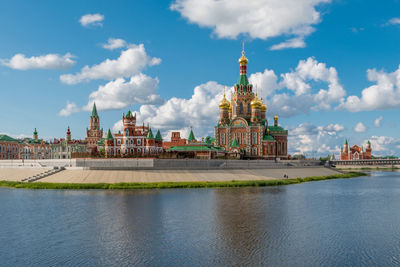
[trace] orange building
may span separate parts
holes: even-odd
[[[359,147],[358,145],[355,145],[349,148],[348,143],[346,139],[344,146],[345,147],[341,149],[340,156],[340,160],[357,160],[372,159],[372,150],[370,141],[368,141],[366,147],[365,152],[363,147]]]
[[[173,146],[181,146],[186,144],[187,140],[185,138],[181,138],[180,136],[180,132],[172,132],[171,135],[171,140],[169,141],[164,141],[163,143],[163,147],[165,150],[171,148]]]

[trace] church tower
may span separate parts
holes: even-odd
[[[68,141],[66,142],[71,141],[71,136],[70,127],[68,126],[66,134],[66,141]]]
[[[100,127],[100,119],[97,112],[96,104],[94,102],[92,110],[92,113],[90,117],[90,127],[87,131],[87,135],[86,139],[87,145],[90,151],[91,152],[92,152],[96,151],[98,142],[103,136],[103,131]]]

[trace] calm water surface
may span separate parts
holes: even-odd
[[[240,265],[299,266],[400,266],[400,172],[375,172],[369,177],[324,181],[277,187],[253,188],[147,190],[129,191],[105,191],[33,190],[0,188],[0,266],[125,266],[129,265],[152,266],[217,266]]]

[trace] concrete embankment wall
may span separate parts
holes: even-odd
[[[400,169],[400,165],[336,165],[336,168],[339,169],[390,169],[394,168],[396,169]]]
[[[286,161],[260,160],[211,160],[189,159],[140,159],[82,159],[60,160],[0,160],[0,168],[47,168],[62,167],[95,170],[175,170],[196,169],[200,170],[215,169],[253,169],[303,167],[316,167],[321,165],[319,161],[300,160]]]

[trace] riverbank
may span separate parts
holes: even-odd
[[[112,184],[108,183],[50,183],[46,182],[28,183],[9,181],[0,181],[0,187],[35,189],[70,189],[74,190],[97,189],[152,189],[175,188],[210,188],[233,187],[255,187],[274,186],[296,184],[307,182],[333,179],[356,178],[354,177],[366,176],[367,174],[359,172],[351,172],[343,174],[338,174],[326,176],[318,176],[301,178],[287,179],[256,180],[240,181],[234,180],[230,181],[210,182],[169,182],[147,183],[116,183]]]

